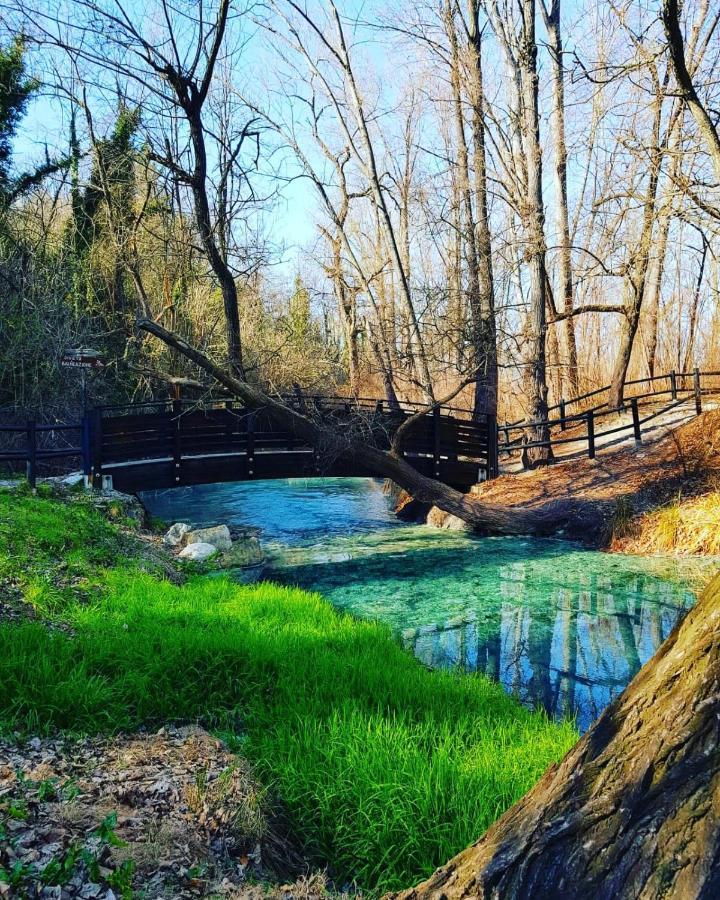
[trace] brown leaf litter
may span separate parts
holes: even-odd
[[[275,873],[297,875],[304,866],[290,839],[275,824],[265,790],[257,783],[246,760],[230,753],[224,744],[199,727],[163,728],[158,733],[109,737],[32,739],[19,745],[0,741],[0,897],[94,898],[105,900],[135,896],[146,898],[284,898],[327,898],[328,887],[322,875],[304,876],[291,885],[257,884]]]

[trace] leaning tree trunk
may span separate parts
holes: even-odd
[[[418,887],[395,896],[409,900],[468,898],[508,900],[587,900],[592,897],[619,900],[674,898],[714,898],[720,896],[720,751],[720,575],[713,580],[694,607],[616,701],[603,714],[558,766],[551,767],[534,789],[505,813],[475,845],[465,850]]]

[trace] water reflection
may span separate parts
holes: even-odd
[[[320,591],[340,609],[388,624],[425,665],[484,672],[529,705],[541,705],[553,715],[574,714],[583,730],[617,696],[670,632],[682,611],[696,600],[690,583],[705,580],[717,562],[633,558],[588,551],[563,541],[510,538],[483,538],[397,523],[377,482],[358,479],[259,482],[159,492],[144,498],[153,513],[169,520],[183,520],[198,524],[221,521],[262,527],[264,543],[271,553],[270,578]]]
[[[504,685],[525,704],[544,707],[551,715],[573,714],[583,731],[615,696],[619,694],[667,636],[683,610],[690,607],[696,598],[688,586],[689,568],[672,560],[648,560],[591,552],[562,541],[477,538],[408,529],[399,534],[374,537],[374,547],[367,538],[356,556],[349,560],[334,556],[326,546],[319,559],[313,551],[290,553],[271,577],[319,590],[337,606],[358,615],[386,622],[401,636],[402,641],[425,665],[483,672]]]
[[[519,604],[517,577],[500,583],[500,600],[493,616],[484,615],[482,621],[474,610],[441,623],[403,629],[401,642],[427,666],[479,671],[498,681],[528,705],[541,705],[554,716],[571,713],[583,731],[618,694],[670,633],[682,609],[691,605],[693,595],[678,596],[677,585],[659,580],[637,579],[634,596],[616,597],[590,575],[579,591],[559,590],[551,616],[534,616],[528,606]]]

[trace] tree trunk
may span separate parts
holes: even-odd
[[[720,576],[716,577],[654,656],[558,766],[551,767],[535,787],[499,819],[477,843],[457,856],[415,889],[396,895],[407,900],[474,898],[481,900],[587,900],[592,897],[619,900],[689,900],[720,897],[720,818],[716,813],[720,790]]]
[[[643,201],[643,220],[640,238],[626,277],[626,291],[629,302],[625,301],[625,314],[622,322],[620,343],[613,372],[608,400],[610,407],[622,406],[626,378],[645,296],[652,251],[652,241],[656,219],[657,191],[662,160],[666,149],[668,136],[661,140],[662,111],[668,79],[667,71],[662,86],[659,82],[653,108],[654,113],[650,170],[647,189]]]
[[[657,257],[650,286],[651,290],[650,301],[646,323],[646,350],[648,374],[650,378],[654,377],[657,364],[658,324],[665,262],[670,223],[670,216],[668,212],[661,218],[657,243]]]
[[[563,310],[568,316],[564,321],[564,335],[567,364],[565,375],[568,397],[578,396],[578,359],[573,312],[574,296],[568,200],[567,171],[567,151],[565,135],[564,95],[564,66],[561,24],[561,0],[553,0],[550,11],[546,11],[545,6],[541,5],[547,30],[551,64],[552,88],[552,135],[554,150],[554,176],[556,224],[559,245],[558,258],[558,279]]]
[[[487,178],[484,97],[484,87],[482,67],[482,34],[479,21],[479,0],[468,0],[468,13],[469,17],[468,40],[470,59],[469,88],[472,111],[472,133],[476,221],[475,232],[479,297],[478,311],[479,319],[477,342],[479,357],[478,377],[475,387],[474,413],[497,416],[498,384],[497,329],[495,314],[494,287],[494,277],[487,197]]]
[[[526,257],[529,264],[530,336],[530,387],[531,419],[539,424],[528,432],[531,443],[549,440],[549,429],[546,423],[548,414],[546,371],[546,257],[542,179],[542,161],[539,131],[537,49],[535,33],[535,0],[522,0],[523,21],[520,54],[524,144],[527,169],[527,194],[525,220],[527,239]],[[551,448],[547,445],[528,448],[528,459],[531,465],[544,464],[552,458]]]
[[[678,0],[663,0],[661,13],[668,42],[669,54],[681,96],[695,120],[707,151],[711,157],[716,180],[720,183],[720,136],[711,118],[697,93],[687,66],[684,43],[679,21]]]

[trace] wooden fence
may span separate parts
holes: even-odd
[[[609,400],[594,402],[604,393],[609,393],[610,387],[606,386],[586,393],[571,400],[561,400],[547,411],[557,415],[541,421],[520,421],[499,425],[498,454],[518,453],[533,447],[560,447],[570,444],[585,444],[585,453],[590,458],[595,458],[598,439],[614,435],[619,439],[632,436],[639,444],[648,423],[691,401],[698,416],[702,411],[703,396],[720,393],[720,371],[700,372],[697,368],[690,372],[673,371],[652,377],[627,382],[624,400],[620,406],[610,406]],[[603,427],[609,418],[629,411],[629,421],[612,427]],[[551,430],[548,440],[531,440],[528,435],[543,426]],[[580,407],[579,412],[569,412],[570,407]]]

